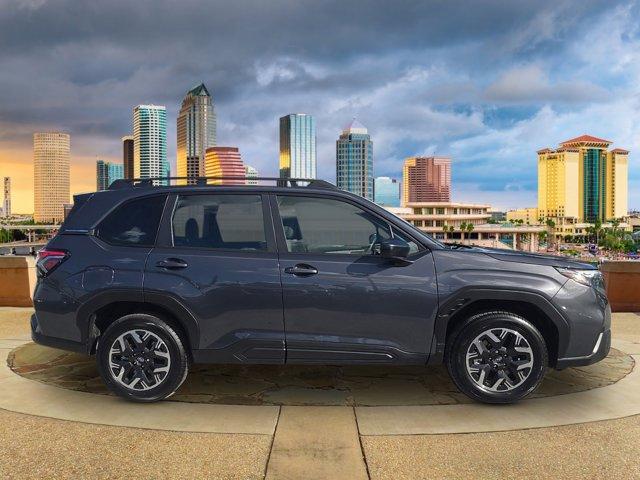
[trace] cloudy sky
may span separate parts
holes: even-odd
[[[175,117],[185,91],[203,80],[214,97],[218,118],[218,144],[239,146],[245,162],[255,166],[263,176],[277,174],[277,117],[290,112],[312,113],[317,120],[319,176],[331,180],[335,179],[335,141],[342,127],[354,116],[367,126],[374,141],[375,175],[399,176],[404,157],[432,153],[453,157],[454,200],[488,202],[501,209],[536,205],[536,150],[585,133],[609,139],[617,146],[630,150],[630,207],[640,210],[640,5],[636,1],[544,0],[520,1],[373,1],[233,0],[128,1],[0,0],[0,176],[11,175],[14,183],[14,211],[32,212],[32,135],[34,131],[65,130],[72,134],[72,191],[95,190],[95,158],[121,162],[121,136],[130,132],[132,106],[143,103],[167,105],[169,158],[175,166]]]

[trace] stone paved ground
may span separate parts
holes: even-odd
[[[361,462],[364,452],[368,476],[374,479],[457,478],[509,478],[564,479],[583,478],[640,479],[640,416],[587,424],[519,431],[454,435],[378,436],[358,436],[347,428],[328,425],[311,437],[327,447],[319,454],[313,443],[306,445],[305,425],[328,423],[313,407],[282,407],[283,430],[276,429],[276,443],[271,435],[231,435],[166,432],[85,424],[23,415],[0,410],[0,478],[227,478],[240,479],[263,478],[269,464],[268,478],[328,478],[313,467],[320,461],[325,466],[338,465],[342,462]],[[16,338],[28,333],[28,312],[0,309],[0,337]],[[630,314],[614,317],[614,336],[640,343],[640,317]],[[310,415],[286,419],[287,408],[307,408]],[[354,470],[344,475],[334,467],[331,478],[354,478]],[[332,450],[331,432],[338,432],[339,438]],[[290,471],[286,461],[294,461],[297,468]],[[295,477],[292,472],[304,472]],[[299,416],[301,409],[292,413]]]

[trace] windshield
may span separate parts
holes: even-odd
[[[441,248],[447,249],[451,247],[438,240],[431,235],[419,229],[415,226],[413,224],[392,212],[386,211],[401,221],[410,228],[410,230],[420,236],[425,237],[431,242]]]

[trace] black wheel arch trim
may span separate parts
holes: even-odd
[[[146,305],[151,309],[155,307],[166,311],[172,315],[182,328],[188,337],[188,345],[191,350],[198,349],[199,335],[199,328],[196,319],[186,307],[175,298],[164,293],[163,294],[145,291],[143,295],[141,290],[115,289],[99,293],[83,303],[77,314],[77,323],[82,336],[81,343],[86,346],[86,353],[92,353],[98,331],[95,327],[96,311],[111,304],[129,302]]]
[[[531,304],[540,309],[554,324],[558,332],[558,358],[562,357],[568,346],[570,333],[570,324],[546,296],[536,292],[509,289],[466,287],[457,291],[440,304],[435,320],[431,352],[428,362],[430,364],[437,364],[442,363],[444,359],[449,321],[464,308],[478,301],[485,301],[490,300],[520,302],[526,304]]]

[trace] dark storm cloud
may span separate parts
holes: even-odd
[[[541,106],[569,101],[573,106],[586,104],[595,96],[603,102],[610,98],[608,87],[597,84],[598,75],[588,74],[574,87],[574,78],[557,80],[566,72],[567,50],[584,25],[600,25],[601,17],[614,9],[616,2],[588,0],[474,1],[292,1],[90,1],[0,0],[0,151],[8,138],[28,143],[35,129],[66,129],[73,134],[75,151],[82,155],[120,155],[119,137],[131,128],[131,108],[140,103],[164,104],[168,107],[170,159],[174,161],[175,115],[185,90],[203,80],[217,101],[220,140],[239,145],[246,156],[267,174],[275,169],[277,117],[290,111],[308,111],[318,118],[318,149],[321,174],[332,176],[334,140],[339,128],[356,114],[374,135],[377,173],[384,174],[399,172],[398,162],[407,154],[429,152],[457,153],[459,139],[483,134],[485,110],[491,127],[518,123],[490,116],[494,108],[524,105],[532,117]],[[547,69],[557,74],[542,74]],[[578,69],[587,67],[578,61]]]

